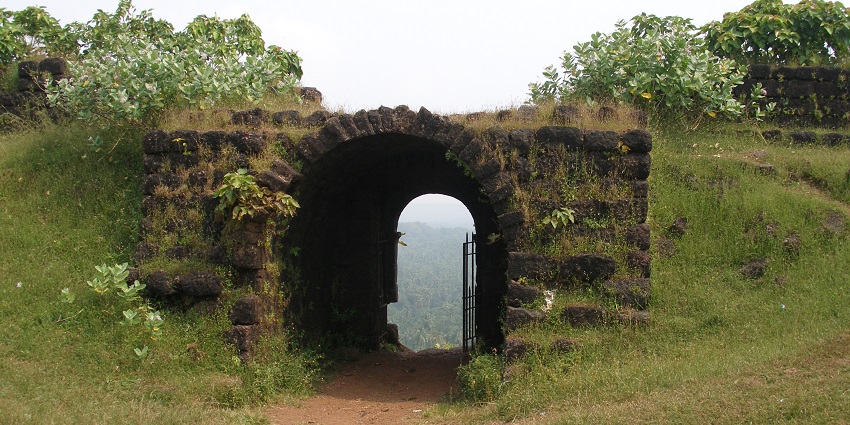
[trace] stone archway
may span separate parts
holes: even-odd
[[[296,194],[303,207],[291,224],[287,242],[300,250],[296,262],[305,286],[293,304],[304,328],[312,335],[329,335],[338,343],[377,348],[383,340],[387,329],[387,305],[398,300],[396,276],[398,239],[397,232],[398,219],[405,206],[416,197],[428,193],[439,193],[454,197],[465,205],[473,217],[477,233],[484,235],[501,235],[498,214],[473,169],[451,159],[459,154],[471,159],[476,147],[466,150],[473,141],[460,127],[433,116],[424,109],[417,114],[401,109],[375,111],[357,123],[354,119],[333,119],[318,133],[308,136],[299,143],[299,151],[307,159],[311,148],[332,147],[313,158],[303,172],[304,178]],[[504,339],[501,323],[504,315],[504,298],[507,287],[507,251],[503,242],[482,245],[479,250],[477,283],[480,289],[476,313],[479,339],[485,346],[498,347]],[[382,112],[390,125],[375,125]],[[478,158],[473,164],[486,163]],[[458,286],[462,278],[458,269]]]
[[[545,315],[525,308],[541,298],[541,289],[567,289],[590,285],[627,308],[645,309],[649,298],[649,227],[646,223],[651,136],[644,130],[588,131],[533,120],[513,110],[495,115],[506,126],[472,127],[481,113],[455,120],[402,106],[337,115],[321,110],[302,118],[296,110],[271,114],[261,109],[233,113],[234,125],[268,126],[265,131],[154,131],[144,136],[143,219],[135,264],[151,295],[187,308],[214,308],[235,293],[229,317],[233,326],[223,334],[248,359],[260,334],[282,330],[284,311],[289,313],[301,335],[369,348],[379,347],[386,329],[386,305],[396,300],[396,227],[400,213],[410,200],[425,193],[440,193],[459,199],[472,214],[479,237],[477,339],[487,348],[503,348],[513,344],[505,335]],[[264,191],[293,195],[303,206],[292,221],[277,221],[264,213],[227,228],[215,215],[218,200],[212,193],[235,169],[246,169]],[[580,326],[588,315],[610,321],[646,317],[629,311],[610,312],[599,306],[580,305],[563,309],[561,319]],[[541,121],[555,124],[555,114]],[[279,125],[280,132],[267,131],[271,125]]]

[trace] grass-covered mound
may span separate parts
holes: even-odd
[[[499,374],[499,362],[477,361],[462,376],[490,399],[487,403],[451,402],[436,407],[425,419],[433,423],[478,423],[521,418],[538,423],[587,422],[836,422],[850,409],[848,367],[850,236],[850,149],[846,146],[824,147],[768,142],[747,131],[719,130],[684,135],[655,130],[650,195],[653,244],[651,319],[645,326],[610,325],[597,328],[573,328],[555,319],[520,330],[521,335],[535,341],[557,333],[576,342],[571,352],[534,351]],[[235,350],[222,342],[221,333],[228,324],[226,298],[214,314],[164,309],[163,334],[155,341],[120,324],[121,303],[101,299],[84,284],[95,275],[94,265],[127,262],[134,251],[140,216],[141,149],[132,135],[110,152],[92,152],[87,146],[87,128],[47,126],[39,130],[0,135],[0,377],[0,423],[90,422],[105,423],[262,423],[256,402],[309,394],[315,377],[315,356],[291,346],[284,336],[266,343],[250,367],[235,361]],[[592,290],[557,293],[553,309],[578,301],[591,303],[601,299]],[[764,258],[765,268],[747,278],[740,270]],[[60,291],[68,286],[77,296],[73,305],[59,302]],[[688,218],[684,234],[668,229],[677,217]],[[144,344],[152,350],[140,361],[132,350]]]

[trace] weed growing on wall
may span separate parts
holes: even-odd
[[[212,196],[221,199],[216,211],[231,220],[241,221],[245,217],[253,217],[259,214],[270,214],[282,218],[287,218],[295,215],[296,209],[300,207],[296,200],[289,195],[284,193],[274,192],[266,188],[258,186],[253,176],[249,175],[246,169],[240,169],[233,173],[225,174],[223,184],[214,192]]]

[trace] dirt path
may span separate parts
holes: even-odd
[[[460,350],[438,350],[431,349],[418,352],[394,353],[383,351],[373,352],[354,362],[343,364],[333,380],[321,389],[319,394],[304,401],[300,407],[284,406],[274,406],[268,409],[266,414],[272,424],[317,424],[324,425],[347,424],[400,424],[414,422],[420,417],[423,411],[456,387],[456,370],[463,358]]]

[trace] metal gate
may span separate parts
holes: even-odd
[[[467,233],[466,240],[463,245],[463,351],[465,352],[475,345],[476,335],[475,311],[476,297],[476,235]]]

